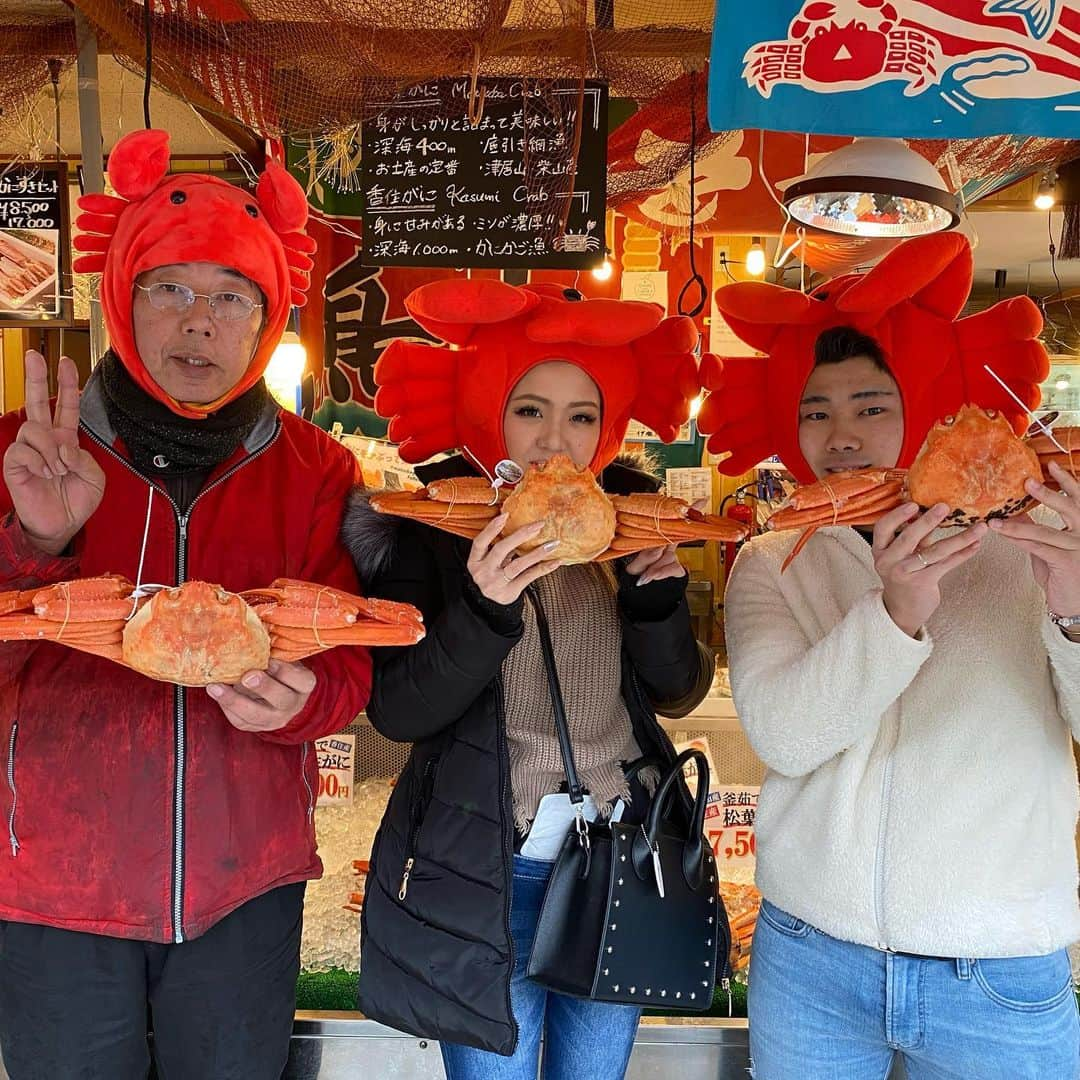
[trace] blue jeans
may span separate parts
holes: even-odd
[[[902,1056],[909,1080],[1076,1080],[1080,1075],[1080,1024],[1066,951],[1044,956],[1001,959],[945,959],[890,953],[838,940],[764,901],[754,936],[749,998],[750,1044],[755,1080],[885,1080],[896,1053]]]
[[[443,1041],[441,1048],[447,1080],[537,1080],[542,1033],[544,1037],[543,1080],[623,1080],[641,1011],[625,1005],[596,1003],[550,992],[524,976],[544,895],[553,864],[514,855],[510,928],[516,954],[511,984],[511,1006],[520,1031],[515,1053],[509,1057]]]

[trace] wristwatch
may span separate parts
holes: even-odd
[[[1080,636],[1080,615],[1068,616],[1062,616],[1050,610],[1047,613],[1051,621],[1067,636],[1071,638]]]

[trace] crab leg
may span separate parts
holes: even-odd
[[[815,497],[808,507],[798,506],[790,500],[787,506],[777,511],[768,519],[767,528],[774,530],[782,530],[834,524],[850,524],[852,519],[857,517],[861,520],[872,514],[879,516],[902,503],[903,483],[895,481],[867,491],[858,497],[852,496],[837,502],[819,502]]]
[[[698,513],[691,506],[682,500],[673,497],[643,493],[638,493],[626,496],[608,496],[620,516],[627,515],[643,517],[652,520],[658,518],[668,520],[687,519],[692,513]]]
[[[724,541],[732,541],[744,538],[746,527],[730,518],[711,515],[703,515],[681,519],[656,519],[621,513],[617,515],[617,535],[633,536],[638,535],[663,536],[685,539],[716,539]]]
[[[81,622],[43,619],[28,615],[13,615],[0,618],[0,640],[34,640],[53,641],[76,647],[85,644],[106,644],[120,641],[125,620],[115,620],[104,622]]]
[[[432,481],[426,488],[427,497],[433,501],[455,505],[470,505],[493,506],[499,502],[499,493],[485,478],[471,477],[458,477]]]
[[[296,660],[344,644],[377,645],[398,645],[413,644],[421,639],[425,632],[421,614],[411,606],[381,599],[368,599],[328,586],[287,578],[278,578],[266,589],[250,590],[242,595],[271,632],[271,655],[279,659]]]
[[[341,637],[334,631],[320,632],[317,638],[314,632],[294,636],[276,633],[271,634],[271,654],[273,658],[289,661],[299,660],[344,644],[372,646],[401,646],[414,644],[424,636],[423,630],[408,626],[370,622],[365,622],[350,629],[348,637]]]
[[[904,493],[903,473],[897,470],[860,470],[798,489],[789,497],[788,504],[769,517],[767,527],[773,531],[803,529],[802,534],[782,564],[781,573],[788,568],[818,528],[836,525],[870,525],[903,502]]]
[[[309,646],[314,648],[333,647],[344,644],[393,643],[404,642],[413,643],[423,638],[424,630],[421,624],[384,623],[375,621],[362,621],[350,627],[313,630],[290,627],[280,627],[271,631],[272,645],[279,644],[286,648]]]
[[[423,492],[415,493],[397,493],[373,495],[369,504],[378,512],[419,521],[467,539],[473,539],[498,513],[498,506],[463,503],[441,503],[426,499]]]

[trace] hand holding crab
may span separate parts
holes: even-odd
[[[875,524],[873,535],[874,564],[884,586],[883,601],[887,611],[897,626],[911,637],[915,637],[941,603],[940,583],[948,573],[976,554],[987,531],[987,525],[981,522],[933,542],[928,542],[933,532],[942,526],[950,511],[948,504],[939,503],[920,515],[916,503],[908,502],[892,510]]]
[[[992,522],[990,527],[1002,537],[1029,554],[1035,579],[1044,591],[1048,608],[1058,614],[1066,616],[1080,614],[1080,482],[1071,473],[1055,461],[1048,465],[1049,476],[1060,486],[1059,492],[1033,479],[1026,480],[1025,489],[1031,497],[1058,514],[1064,523],[1064,528],[1059,529],[1033,521],[1029,515]]]
[[[558,547],[558,540],[550,541],[526,553],[514,555],[522,545],[540,533],[543,522],[536,522],[511,532],[508,536],[498,539],[508,519],[507,513],[493,518],[475,538],[471,546],[467,564],[468,570],[477,588],[489,600],[500,605],[510,605],[517,600],[528,585],[557,568],[561,564],[549,557]]]
[[[60,360],[55,414],[50,411],[45,359],[32,350],[26,354],[25,405],[27,418],[3,458],[3,475],[16,515],[28,537],[41,550],[54,555],[63,550],[99,506],[104,493],[105,479],[102,470],[89,452],[80,448],[78,439],[79,405],[78,375],[74,363],[65,357]]]
[[[265,671],[247,671],[238,683],[230,685],[216,683],[207,686],[207,693],[217,701],[228,721],[240,731],[258,733],[278,730],[284,727],[303,710],[316,685],[316,676],[306,665],[296,662],[287,662],[271,658]]]

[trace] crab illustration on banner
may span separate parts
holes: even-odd
[[[709,120],[714,131],[747,128],[857,135],[962,138],[1005,133],[1073,137],[1080,108],[1080,0],[778,0],[754,6],[718,4],[714,26],[709,82]]]
[[[1030,410],[1037,406],[1050,363],[1037,337],[1043,325],[1039,308],[1026,296],[1007,299],[980,313],[959,319],[971,288],[973,265],[970,244],[961,234],[943,233],[910,240],[897,247],[866,275],[843,275],[807,294],[762,282],[742,282],[722,287],[715,294],[716,305],[737,337],[766,356],[704,357],[701,378],[710,393],[699,412],[698,425],[712,453],[731,453],[718,467],[728,475],[740,475],[775,453],[801,484],[817,480],[798,446],[798,412],[800,397],[814,362],[814,344],[822,331],[847,325],[877,340],[899,388],[904,410],[904,438],[897,467],[909,466],[934,422],[968,403],[999,411],[1021,435],[1028,425],[1028,415],[986,369],[991,368]]]

